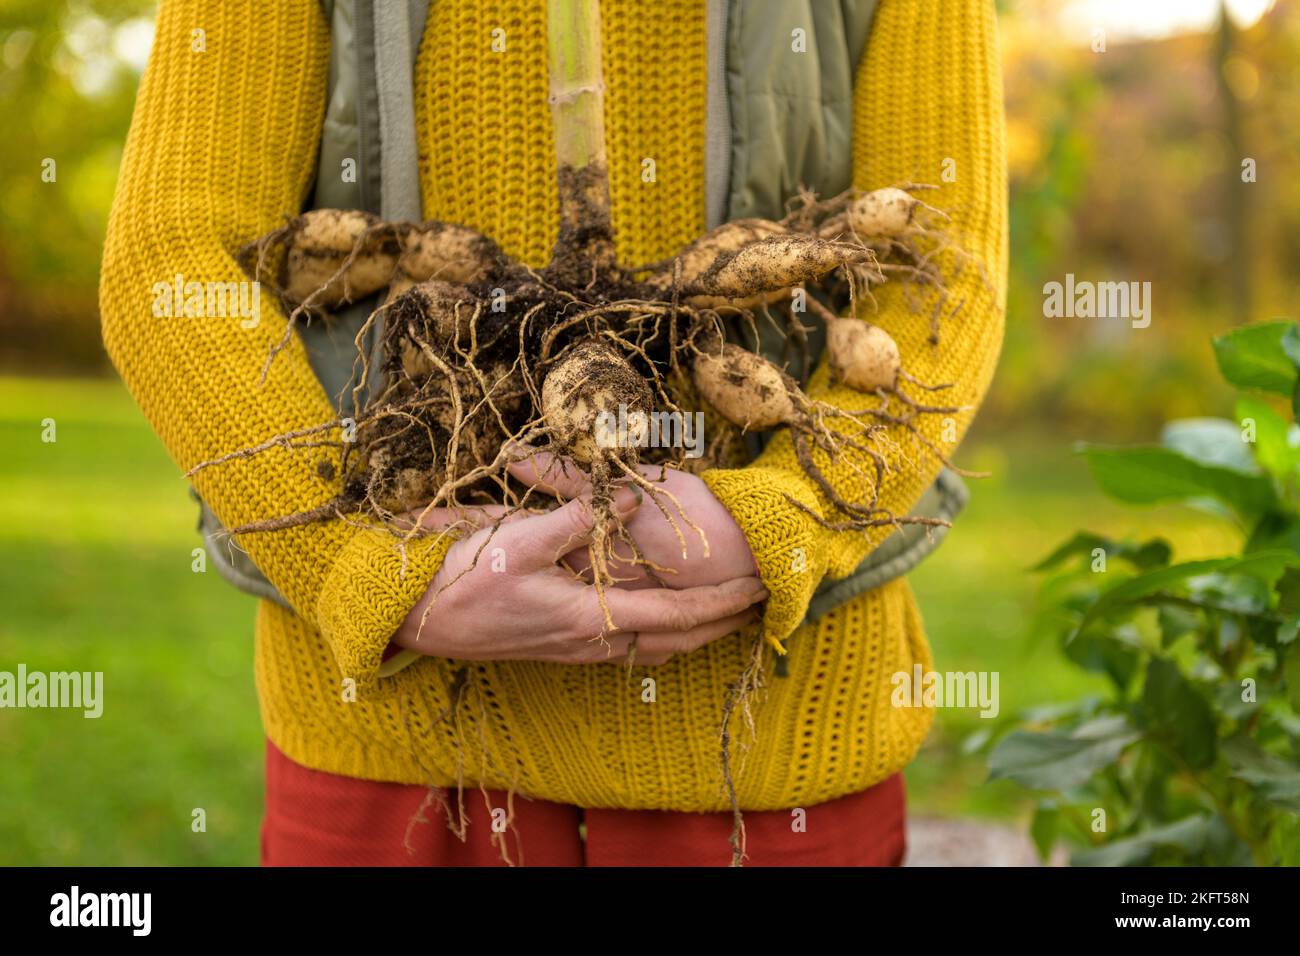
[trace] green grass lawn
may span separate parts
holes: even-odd
[[[0,670],[103,671],[105,704],[101,719],[85,719],[79,711],[0,709],[0,864],[244,864],[256,862],[260,815],[262,742],[251,672],[253,601],[224,584],[215,572],[192,572],[195,511],[183,480],[121,386],[112,381],[0,379],[0,617]],[[1027,628],[1035,583],[1025,569],[1081,524],[1109,533],[1157,527],[1188,557],[1211,553],[1223,543],[1223,532],[1182,510],[1130,511],[1105,504],[1092,488],[1082,465],[1068,453],[1066,437],[985,433],[973,435],[960,458],[964,465],[996,474],[976,484],[973,503],[945,543],[912,577],[940,669],[999,671],[1002,718],[1032,704],[1067,699],[1101,687],[1061,661],[1050,642],[1033,642]],[[963,753],[963,741],[984,724],[972,711],[946,710],[908,776],[914,812],[1019,817],[1029,805],[1024,792],[1009,784],[985,785],[983,758]],[[206,832],[191,831],[195,808],[206,811]],[[54,419],[58,440],[42,442],[44,419]]]
[[[121,386],[113,382],[0,381],[0,440],[7,452],[0,468],[0,669],[103,671],[105,707],[100,719],[87,719],[77,710],[0,710],[0,864],[230,864],[256,861],[262,745],[251,671],[253,600],[224,585],[215,572],[192,573],[195,513],[183,480]],[[206,811],[206,833],[191,832],[192,810]],[[42,420],[55,420],[56,442],[42,443]]]

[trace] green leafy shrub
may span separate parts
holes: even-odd
[[[1179,501],[1232,519],[1242,530],[1240,552],[1213,559],[1177,562],[1165,540],[1117,541],[1081,531],[1041,562],[1043,627],[1055,634],[1066,657],[1079,667],[1105,675],[1111,693],[1024,715],[1020,726],[1001,736],[989,755],[990,774],[1043,792],[1030,829],[1042,856],[1061,838],[1080,847],[1071,859],[1077,865],[1300,865],[1300,486],[1300,428],[1293,422],[1300,407],[1300,325],[1276,321],[1246,326],[1213,341],[1222,376],[1240,390],[1286,396],[1291,420],[1270,399],[1244,393],[1236,405],[1236,420],[1208,418],[1169,422],[1159,445],[1127,448],[1088,446],[1081,448],[1099,485],[1112,498],[1138,504]]]

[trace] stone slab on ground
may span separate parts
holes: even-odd
[[[940,866],[1002,867],[1037,867],[1043,865],[1028,835],[1010,826],[973,821],[921,817],[909,819],[907,829],[908,849],[904,865],[911,867]],[[1059,867],[1067,862],[1064,852],[1057,850],[1050,864]]]

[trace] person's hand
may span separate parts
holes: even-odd
[[[686,653],[757,620],[753,606],[768,596],[757,576],[733,575],[727,581],[677,590],[606,588],[605,599],[615,627],[609,630],[595,588],[558,563],[559,557],[590,542],[594,525],[588,498],[583,497],[543,514],[516,513],[493,528],[505,510],[498,507],[430,512],[421,522],[434,528],[456,520],[480,528],[453,544],[425,594],[407,616],[392,642],[422,654],[466,660],[534,660],[579,663],[625,661],[635,644],[634,662],[657,665],[677,653]],[[626,523],[638,509],[637,493],[621,487],[614,496],[614,513]]]
[[[666,492],[657,503],[646,499],[625,525],[644,557],[665,570],[655,574],[669,588],[691,588],[757,576],[757,565],[745,535],[730,514],[699,477],[677,470],[642,464],[638,470],[655,487]],[[509,465],[512,476],[544,493],[566,500],[590,493],[590,481],[574,464],[543,451],[532,452],[522,447],[519,453],[529,455]],[[614,554],[623,560],[611,563],[611,572],[618,578],[620,588],[637,588],[657,586],[644,567],[630,563],[631,553],[624,542],[616,542]],[[569,552],[563,560],[576,571],[586,572],[591,565],[585,548]],[[680,540],[665,512],[671,516],[681,534]],[[709,546],[707,555],[699,532],[703,532]],[[699,530],[693,529],[682,516],[683,511]],[[683,540],[687,552],[683,558]]]

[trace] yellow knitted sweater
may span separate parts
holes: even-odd
[[[583,806],[703,811],[725,808],[717,738],[726,688],[740,673],[753,640],[731,637],[630,679],[622,666],[504,662],[471,664],[458,722],[440,721],[456,662],[428,657],[389,678],[376,674],[388,639],[436,571],[447,542],[403,560],[381,532],[336,521],[250,537],[242,544],[299,614],[263,601],[258,614],[255,669],[266,733],[290,757],[313,768],[377,780],[492,786]],[[241,280],[231,252],[300,209],[311,184],[327,85],[329,35],[318,0],[266,3],[163,0],[151,59],[141,86],[106,241],[100,298],[105,342],[117,368],[180,468],[333,415],[296,339],[259,386],[259,372],[283,325],[269,295],[255,329],[224,318],[153,317],[154,282]],[[788,678],[771,679],[755,710],[756,732],[736,782],[743,809],[775,809],[815,803],[867,788],[907,764],[928,730],[930,712],[890,706],[891,674],[932,663],[912,594],[902,579],[865,594],[796,633],[813,590],[825,575],[846,576],[885,534],[831,533],[788,503],[787,494],[818,510],[827,506],[794,461],[789,442],[778,436],[749,468],[707,472],[706,481],[746,531],[771,594],[763,624],[769,637],[792,639]],[[416,103],[424,215],[477,227],[524,261],[545,262],[558,226],[546,74],[545,5],[534,0],[434,0],[417,64]],[[855,87],[854,171],[858,186],[945,180],[931,201],[951,211],[963,243],[1000,288],[1005,270],[1005,191],[1001,94],[992,0],[882,0]],[[706,66],[704,5],[696,0],[603,0],[602,13],[609,165],[618,251],[624,262],[661,260],[702,231]],[[926,344],[928,315],[914,313],[887,287],[874,320],[897,339],[906,368],[925,382],[954,382],[953,404],[975,407],[991,379],[1002,336],[1003,297],[968,267],[953,282],[962,313],[945,327],[939,349]],[[307,452],[278,451],[199,473],[197,490],[228,526],[314,506],[336,492]],[[882,502],[902,515],[939,470],[900,432],[899,449],[912,464],[889,476]],[[847,406],[874,400],[829,385],[823,368],[812,386],[823,398]],[[655,157],[658,182],[642,183],[640,161]],[[955,446],[935,420],[927,436],[949,450]],[[844,489],[856,479],[846,464],[829,474]],[[642,678],[654,673],[655,702],[643,700]],[[506,30],[506,52],[490,48],[496,27]]]

